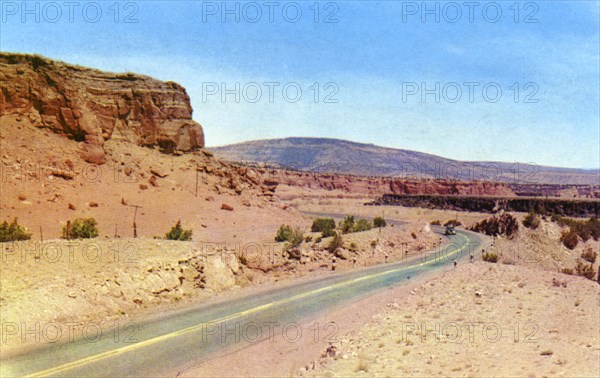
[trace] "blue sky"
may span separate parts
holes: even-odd
[[[596,169],[600,166],[600,144],[599,1],[569,1],[507,2],[478,2],[471,10],[461,2],[426,2],[427,14],[422,2],[374,2],[360,1],[310,2],[231,2],[129,1],[64,2],[29,2],[25,13],[21,1],[1,1],[0,42],[2,51],[36,53],[64,61],[116,72],[132,71],[183,84],[191,96],[195,119],[203,125],[209,147],[248,140],[293,136],[331,137],[425,152],[462,160],[493,160]],[[239,22],[223,8],[239,10]],[[231,91],[222,99],[223,88]],[[433,90],[423,97],[422,89]],[[257,87],[263,95],[257,100]]]

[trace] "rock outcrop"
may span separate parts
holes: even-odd
[[[272,187],[273,192],[278,185],[284,185],[314,189],[337,190],[349,193],[368,195],[398,194],[411,195],[423,194],[440,195],[506,196],[514,196],[515,194],[508,184],[495,182],[473,181],[469,182],[461,181],[425,179],[414,179],[387,177],[373,177],[323,173],[292,171],[276,169],[247,168],[255,172],[246,174],[247,177],[258,176],[265,187]]]
[[[54,61],[42,57],[29,55],[0,53],[0,116],[15,115],[27,119],[37,127],[46,128],[80,142],[85,142],[82,146],[82,158],[91,163],[101,164],[105,161],[104,142],[110,139],[117,139],[143,146],[158,146],[166,152],[195,150],[204,146],[204,137],[202,127],[192,119],[192,109],[185,88],[174,82],[162,82],[149,77],[132,74],[114,74]]]

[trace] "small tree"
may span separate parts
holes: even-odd
[[[374,221],[374,226],[378,228],[385,227],[386,227],[387,224],[384,218],[382,217],[375,217],[373,223]]]
[[[94,238],[98,236],[99,232],[98,233],[97,223],[94,218],[77,218],[72,222],[68,222],[63,228],[63,238],[68,240],[77,239],[83,239]]]
[[[5,221],[0,225],[0,242],[7,242],[27,240],[31,239],[31,234],[26,227],[19,225],[16,218],[10,224]]]
[[[172,227],[170,231],[166,233],[165,238],[169,240],[184,241],[190,241],[192,238],[192,230],[184,230],[181,224],[181,220],[178,220],[175,226]]]

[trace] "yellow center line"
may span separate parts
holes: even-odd
[[[155,344],[162,341],[192,333],[202,329],[206,323],[201,323],[196,325],[123,347],[114,349],[68,363],[52,368],[47,369],[27,376],[25,377],[41,377],[55,374],[96,361],[127,352]],[[288,303],[313,295],[326,291],[346,286],[362,281],[375,278],[413,268],[430,264],[438,261],[443,257],[436,257],[435,259],[414,265],[406,266],[377,273],[353,279],[299,294],[291,297],[275,301],[229,315],[212,321],[211,323],[218,323],[227,321],[264,310],[271,307]],[[442,255],[445,257],[455,254],[461,251],[466,245],[450,253]],[[467,241],[469,240],[464,235],[458,234]]]

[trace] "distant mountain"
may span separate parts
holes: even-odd
[[[407,150],[382,147],[371,144],[365,144],[336,139],[320,138],[295,138],[259,140],[224,146],[208,148],[218,157],[231,161],[249,163],[261,163],[294,170],[367,176],[391,176],[464,180],[481,180],[525,184],[599,185],[600,185],[600,170],[577,169],[542,166],[531,164],[480,161],[478,162],[458,161],[430,154]]]

